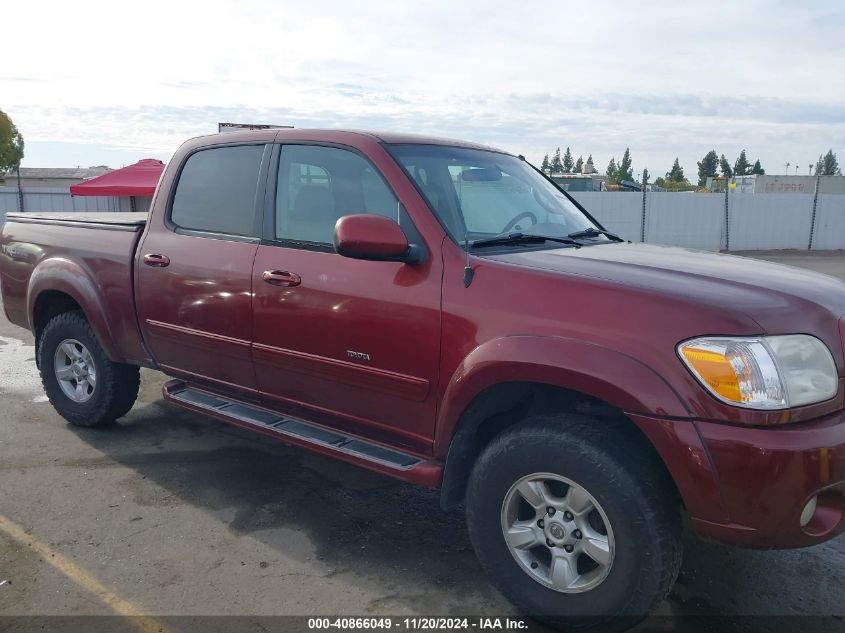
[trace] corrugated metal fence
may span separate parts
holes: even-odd
[[[775,193],[743,194],[660,193],[599,192],[572,192],[573,196],[608,229],[631,241],[639,241],[709,250],[766,250],[775,249],[832,250],[845,249],[845,195],[821,194],[817,198],[811,194],[779,194]]]
[[[116,197],[94,196],[89,197],[71,196],[68,188],[23,187],[24,209],[28,211],[49,212],[126,212],[131,211],[131,205],[129,197]],[[17,187],[0,187],[0,223],[8,212],[17,212],[19,208],[19,196]],[[136,210],[145,212],[149,209],[150,197],[137,197],[136,202]]]
[[[827,194],[788,194],[766,193],[726,195],[721,194],[671,193],[573,192],[573,196],[607,228],[630,240],[710,250],[746,250],[797,249],[830,250],[845,249],[845,195]],[[131,211],[128,197],[71,197],[67,188],[24,188],[24,209],[44,212]],[[0,187],[0,223],[7,212],[18,211],[18,190],[14,187]],[[151,198],[136,198],[137,211],[148,211]]]

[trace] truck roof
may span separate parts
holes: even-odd
[[[192,140],[206,144],[219,139],[235,139],[239,136],[247,136],[251,139],[258,140],[305,140],[312,135],[318,140],[333,140],[339,143],[343,143],[345,137],[351,135],[364,136],[376,139],[384,144],[413,144],[440,145],[507,153],[494,147],[468,141],[418,134],[399,132],[385,132],[349,129],[301,128],[284,128],[282,129],[252,130],[244,132],[227,132],[211,134],[198,137]]]

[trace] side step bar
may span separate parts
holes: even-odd
[[[175,379],[164,385],[163,392],[165,400],[180,406],[244,428],[248,428],[290,443],[302,446],[410,482],[433,487],[439,486],[442,478],[443,465],[439,462],[425,460],[411,454],[383,446],[361,438],[350,436],[304,420],[296,419],[253,405],[208,392]]]

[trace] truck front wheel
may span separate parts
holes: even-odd
[[[483,568],[503,593],[525,613],[570,629],[628,628],[654,610],[668,594],[678,574],[682,554],[680,510],[675,491],[659,463],[630,434],[609,429],[603,422],[575,415],[538,415],[496,437],[483,451],[471,473],[467,493],[467,520],[471,540]]]
[[[69,422],[77,426],[92,427],[111,422],[125,415],[132,408],[139,390],[140,380],[139,367],[113,362],[107,357],[95,336],[88,322],[79,310],[57,315],[47,323],[38,341],[38,358],[43,387],[51,403],[57,412]]]

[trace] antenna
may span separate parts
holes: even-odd
[[[466,260],[464,272],[464,284],[465,288],[468,288],[472,282],[474,277],[474,271],[471,266],[470,255],[470,246],[467,233],[465,233],[464,247],[466,256]]]

